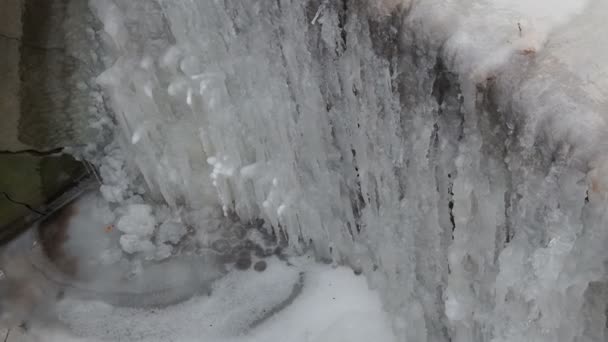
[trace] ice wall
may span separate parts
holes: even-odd
[[[136,194],[185,212],[218,206],[244,221],[261,218],[286,240],[294,253],[311,247],[320,256],[363,270],[373,286],[380,288],[398,334],[406,341],[604,341],[608,336],[606,321],[608,290],[605,247],[608,242],[604,148],[608,131],[604,117],[606,94],[604,52],[607,38],[603,17],[608,7],[603,1],[410,1],[267,1],[91,0],[91,6],[103,24],[114,59],[98,79],[110,97],[119,133],[101,164],[105,197],[120,204]]]

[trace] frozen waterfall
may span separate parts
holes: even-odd
[[[217,221],[216,212],[247,222],[260,220],[296,254],[311,250],[322,260],[330,260],[362,271],[372,287],[379,289],[397,335],[407,342],[606,341],[608,294],[608,214],[607,145],[608,43],[608,2],[601,0],[463,0],[296,0],[90,0],[92,10],[103,25],[97,31],[104,38],[106,70],[96,79],[107,94],[116,137],[96,160],[104,184],[100,190],[108,201],[130,207],[119,222],[138,220],[139,227],[154,229],[160,212],[186,217],[202,233]],[[144,234],[127,229],[123,229],[131,252],[154,247]],[[145,198],[148,204],[133,208],[133,197]]]

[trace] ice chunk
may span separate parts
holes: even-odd
[[[156,250],[156,246],[149,240],[138,235],[130,234],[125,234],[120,237],[120,244],[122,248],[125,252],[130,254],[139,252],[150,253]]]
[[[165,244],[158,244],[156,247],[156,252],[155,250],[154,258],[158,260],[162,260],[167,258],[171,256],[173,248],[169,245]]]
[[[145,204],[131,204],[126,207],[126,212],[118,221],[116,225],[117,229],[125,233],[140,237],[150,236],[153,234],[156,224],[156,220],[152,213],[152,207]]]
[[[160,225],[157,232],[156,237],[157,241],[164,243],[169,242],[174,244],[178,243],[183,236],[187,233],[187,230],[183,223],[172,220],[167,220]]]

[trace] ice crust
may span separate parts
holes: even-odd
[[[117,139],[101,174],[110,187],[102,191],[108,199],[128,205],[131,197],[142,195],[165,203],[174,210],[192,211],[215,206],[246,221],[261,218],[288,241],[292,253],[312,248],[317,255],[363,270],[372,285],[380,290],[400,340],[469,342],[486,341],[606,341],[608,282],[606,270],[608,165],[605,154],[608,130],[606,119],[608,37],[605,20],[608,4],[603,0],[397,1],[265,1],[91,0],[90,5],[104,26],[113,61],[98,79],[109,96],[117,121]]]

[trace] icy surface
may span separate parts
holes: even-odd
[[[217,210],[246,222],[261,219],[296,253],[311,249],[319,258],[330,259],[363,271],[372,285],[379,289],[400,341],[605,341],[608,286],[606,271],[608,163],[605,157],[608,129],[605,116],[608,32],[605,21],[608,4],[603,0],[397,1],[267,1],[91,0],[91,6],[103,25],[113,60],[98,80],[110,98],[118,135],[100,164],[106,198],[119,204],[158,203],[184,215],[204,241],[208,230],[215,228]],[[165,228],[159,230],[168,242],[171,238]]]
[[[297,266],[288,266],[274,258],[263,273],[254,271],[234,272],[215,283],[210,296],[196,297],[186,302],[165,308],[147,309],[116,308],[101,302],[64,299],[59,303],[58,314],[65,327],[61,329],[40,328],[28,334],[30,338],[38,337],[42,341],[113,341],[177,341],[252,342],[281,341],[304,342],[395,342],[387,315],[383,310],[378,294],[369,290],[363,277],[356,277],[350,269],[316,265],[300,260]]]

